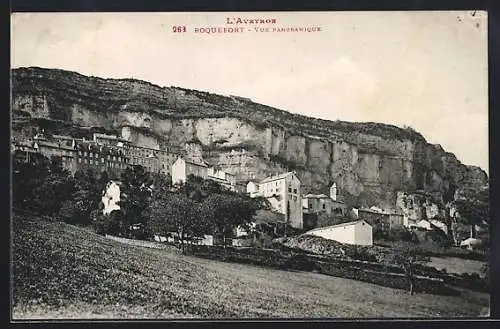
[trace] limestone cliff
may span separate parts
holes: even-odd
[[[13,125],[13,134],[27,134],[35,124],[53,130],[71,127],[95,127],[120,134],[142,145],[161,148],[169,144],[181,146],[187,141],[199,140],[203,146],[204,155],[209,162],[220,164],[222,168],[237,175],[239,181],[263,178],[270,174],[286,170],[297,170],[306,191],[328,192],[328,185],[335,181],[341,193],[349,203],[369,206],[376,205],[387,208],[396,208],[397,191],[412,192],[418,190],[439,194],[445,199],[453,198],[454,191],[462,185],[487,185],[487,175],[480,168],[463,165],[453,154],[446,152],[438,145],[431,145],[416,131],[378,123],[357,123],[321,120],[287,112],[234,96],[229,97],[174,87],[161,87],[133,79],[103,79],[60,70],[36,68],[21,68],[12,70],[12,109],[14,118],[24,118]]]

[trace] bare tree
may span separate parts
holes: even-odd
[[[387,254],[385,258],[385,262],[391,265],[397,265],[403,269],[408,283],[408,287],[410,295],[414,295],[415,277],[415,270],[418,265],[421,265],[429,262],[430,258],[421,254],[420,250],[418,247],[407,244],[398,244],[394,246],[392,253]]]

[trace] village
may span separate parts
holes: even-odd
[[[120,209],[120,175],[128,166],[141,166],[148,172],[170,175],[173,184],[185,183],[189,176],[212,180],[230,191],[244,193],[252,198],[264,198],[269,202],[270,209],[260,212],[252,224],[253,229],[263,222],[275,232],[281,232],[285,236],[293,234],[307,234],[346,244],[365,246],[373,245],[375,232],[387,233],[392,230],[421,231],[438,230],[448,236],[449,226],[435,217],[439,212],[435,204],[428,204],[425,213],[412,211],[413,205],[405,207],[408,202],[415,202],[402,191],[398,193],[398,199],[393,209],[382,209],[374,205],[368,208],[359,208],[349,207],[344,201],[335,182],[330,186],[330,194],[302,194],[300,179],[295,171],[278,173],[258,181],[241,182],[235,175],[222,170],[216,165],[211,166],[203,158],[201,143],[195,141],[185,143],[185,148],[167,147],[162,149],[140,146],[124,138],[109,134],[93,133],[89,139],[60,135],[45,134],[43,131],[28,139],[12,139],[12,149],[15,157],[27,162],[32,161],[38,154],[53,159],[59,159],[63,168],[73,174],[78,170],[90,169],[108,172],[110,180],[102,197],[103,215],[109,215],[112,211]],[[235,246],[251,246],[255,241],[255,235],[242,228],[236,227],[231,242]],[[459,242],[460,246],[472,249],[482,241],[471,236]],[[206,235],[197,243],[208,245],[215,245],[217,240],[211,235]],[[154,240],[174,242],[174,238],[156,235]]]

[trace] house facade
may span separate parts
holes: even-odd
[[[308,234],[321,237],[329,240],[333,240],[342,243],[348,244],[369,246],[373,245],[373,234],[372,225],[363,220],[353,222],[343,223],[331,226],[314,229],[306,232]]]
[[[172,184],[185,183],[188,176],[191,175],[205,179],[207,179],[208,175],[208,165],[203,162],[196,162],[179,157],[172,165]]]
[[[284,214],[286,222],[294,228],[303,229],[303,217],[301,193],[301,183],[295,172],[288,172],[283,174],[268,177],[254,185],[247,185],[247,192],[250,187],[250,195],[253,197],[261,196],[266,198],[270,203],[273,210],[279,213]],[[258,192],[255,191],[258,185]]]
[[[358,209],[357,211],[359,220],[364,220],[375,228],[382,229],[380,230],[386,231],[397,228],[403,228],[405,223],[405,219],[402,214],[392,213],[385,212],[372,209]]]
[[[207,169],[207,178],[212,180],[218,183],[228,189],[232,191],[236,191],[236,179],[235,175],[228,173],[216,168],[212,167],[211,167]]]
[[[304,214],[319,213],[323,212],[329,215],[340,216],[346,216],[348,212],[348,208],[346,204],[342,201],[334,200],[330,197],[324,194],[314,195],[316,194],[308,194],[302,197],[302,205]]]
[[[246,191],[249,196],[253,198],[259,195],[259,184],[256,182],[251,181],[247,183],[246,187]]]

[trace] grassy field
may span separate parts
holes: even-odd
[[[461,274],[464,273],[470,273],[468,274],[476,273],[481,276],[483,276],[481,269],[485,262],[474,260],[463,259],[455,257],[430,257],[431,261],[427,264],[434,267],[438,269],[445,269],[449,273]]]
[[[315,273],[283,271],[248,265],[221,262],[182,255],[177,250],[170,248],[158,249],[133,245],[94,234],[88,230],[60,223],[31,222],[15,216],[14,220],[13,273],[13,319],[76,318],[243,318],[364,317],[425,317],[478,316],[489,307],[489,295],[463,290],[461,296],[452,297],[423,294],[412,296],[403,291],[352,280],[332,277]]]

